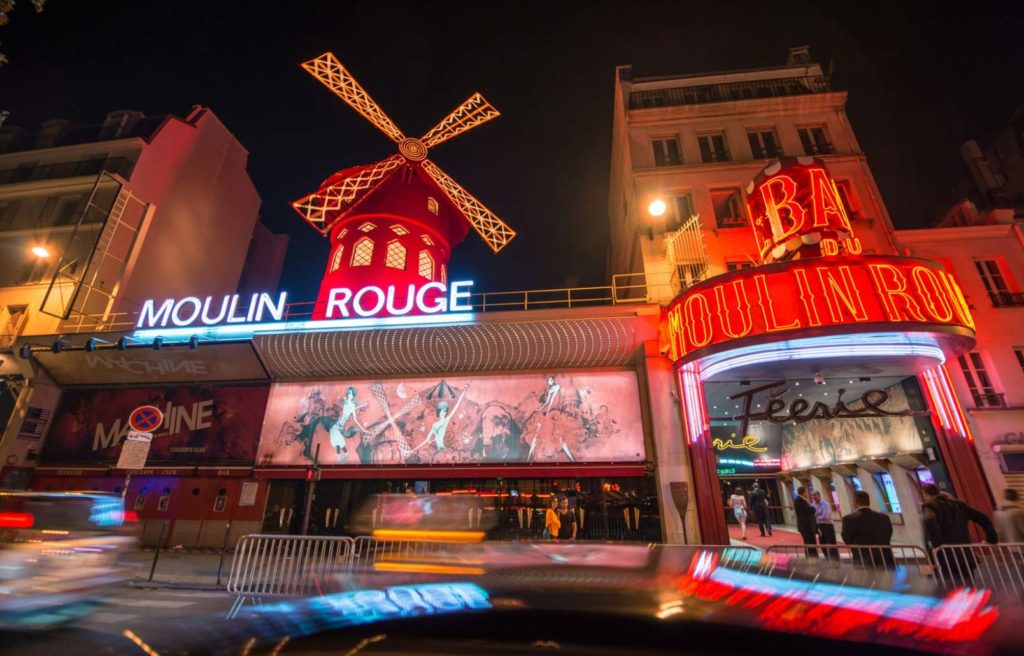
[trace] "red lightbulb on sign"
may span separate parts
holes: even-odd
[[[835,183],[821,160],[809,157],[778,159],[767,166],[747,187],[747,206],[762,261],[766,264],[793,259],[861,253],[860,241],[854,237],[847,212]]]

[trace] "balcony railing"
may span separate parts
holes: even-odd
[[[1006,408],[1005,393],[998,393],[991,392],[987,393],[972,393],[975,407],[980,409],[985,408]]]
[[[829,77],[824,76],[809,76],[803,77],[782,78],[679,87],[675,88],[635,91],[630,94],[629,109],[644,109],[660,107],[704,104],[773,97],[804,95],[827,92],[831,90]]]
[[[1024,306],[1024,292],[989,292],[990,297],[994,306],[998,308],[1013,307],[1019,307]]]
[[[127,178],[132,170],[133,162],[125,158],[98,158],[92,159],[16,168],[4,170],[0,170],[0,185],[11,184],[34,181],[97,175],[102,172],[112,173]]]

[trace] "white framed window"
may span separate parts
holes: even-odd
[[[695,214],[695,209],[692,194],[688,192],[674,196],[673,201],[673,211],[667,212],[664,218],[666,232],[679,229]]]
[[[356,242],[352,253],[351,266],[366,266],[371,263],[374,249],[374,243],[372,239],[365,237]]]
[[[746,227],[747,223],[743,210],[742,191],[737,188],[727,188],[723,189],[714,189],[710,191],[718,228],[739,228]]]
[[[429,252],[424,250],[425,251],[420,251],[418,258],[418,272],[421,276],[432,280],[434,271],[434,261]]]
[[[991,377],[986,368],[985,362],[980,352],[973,351],[958,356],[958,362],[975,404],[977,408],[992,407],[1001,407],[1005,406],[1003,394],[997,392]]]
[[[660,167],[682,165],[682,159],[681,150],[678,137],[673,135],[656,137],[652,139],[652,145],[655,161],[655,166]]]
[[[407,250],[405,246],[397,240],[392,240],[387,246],[385,261],[385,266],[398,269],[405,269]]]
[[[703,163],[726,162],[731,159],[727,143],[725,132],[716,132],[698,135],[698,143]]]
[[[975,259],[974,264],[989,295],[991,300],[996,307],[1015,305],[1015,295],[1011,293],[1006,278],[998,261],[991,259]]]
[[[330,266],[330,271],[336,271],[341,265],[342,260],[344,251],[344,245],[339,244],[336,249],[332,258]]]
[[[748,140],[754,159],[771,159],[782,156],[782,152],[774,129],[757,129],[747,131]]]
[[[804,150],[804,154],[809,156],[818,155],[830,154],[834,152],[833,147],[828,138],[824,124],[823,125],[807,126],[798,128],[798,135]]]

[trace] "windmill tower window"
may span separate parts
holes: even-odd
[[[446,267],[443,263],[441,266],[441,282],[445,284],[447,284],[447,276]]]
[[[405,269],[406,265],[407,248],[398,241],[395,240],[388,243],[385,261],[385,265],[390,268]]]
[[[339,243],[348,233],[348,229],[346,228],[347,229],[342,229],[337,235],[336,239]]]
[[[373,223],[367,222],[362,225],[358,228],[360,232],[368,233],[376,229],[376,227]]]
[[[433,240],[427,235],[422,233],[421,238],[424,244],[428,246],[433,246],[434,244]]]
[[[420,275],[428,279],[433,279],[434,265],[434,261],[428,251],[422,251],[419,253],[418,266],[418,271]]]
[[[436,199],[432,197],[427,197],[427,208],[433,215],[438,215],[439,211],[439,205]]]
[[[339,245],[336,250],[332,258],[330,267],[330,271],[336,271],[341,265],[342,260],[344,251],[344,245]]]
[[[409,230],[400,224],[395,224],[391,226],[391,230],[397,235],[402,236],[409,234]]]
[[[363,237],[355,245],[352,256],[351,266],[367,266],[371,263],[374,247],[373,239]]]

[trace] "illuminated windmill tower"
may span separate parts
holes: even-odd
[[[396,285],[395,301],[398,306],[410,284],[419,287],[429,282],[447,282],[447,267],[451,248],[463,240],[471,226],[496,253],[515,236],[515,232],[426,157],[429,149],[499,115],[478,92],[471,96],[419,139],[406,137],[330,52],[301,65],[310,73],[397,144],[399,152],[376,163],[341,170],[327,178],[315,192],[293,203],[293,207],[322,234],[329,235],[332,247],[313,318],[323,318],[331,288]]]

